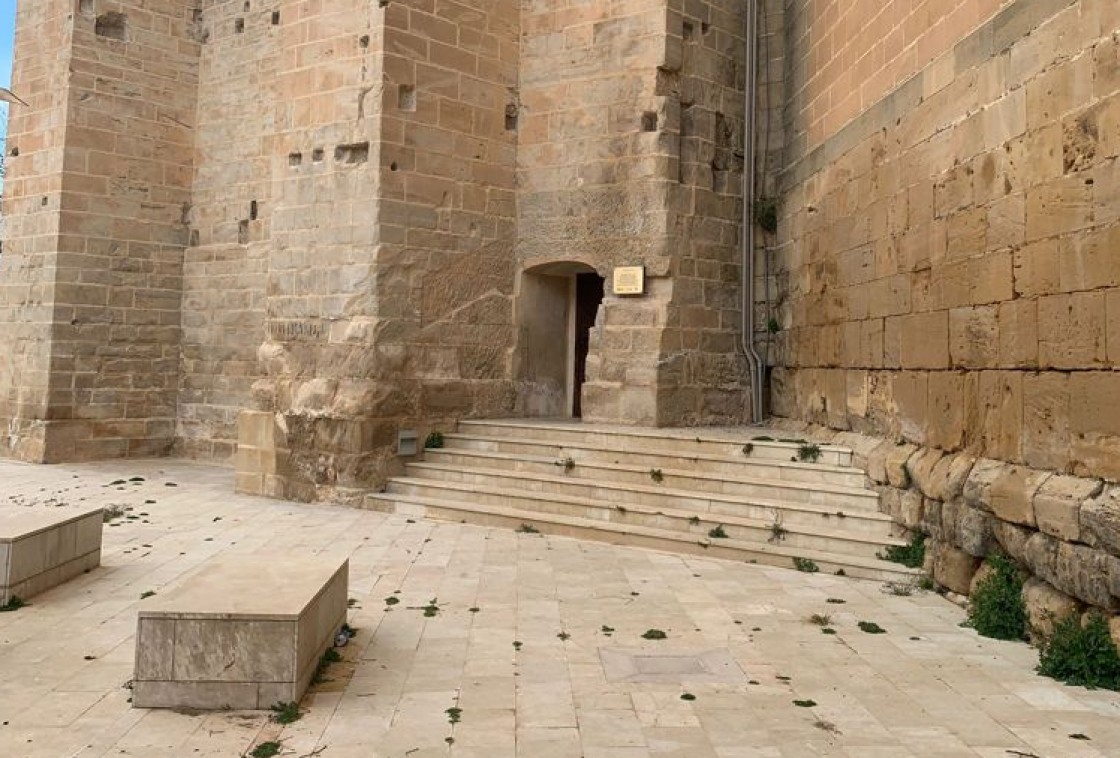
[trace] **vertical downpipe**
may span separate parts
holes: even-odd
[[[757,72],[757,38],[758,0],[748,0],[745,38],[746,78],[745,87],[743,192],[741,241],[742,245],[741,291],[742,313],[741,347],[748,362],[751,385],[751,401],[752,423],[757,424],[763,421],[764,371],[763,360],[755,347],[755,323],[754,300],[755,272],[755,227],[752,216],[756,163],[755,136],[756,132]]]

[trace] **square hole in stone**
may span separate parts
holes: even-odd
[[[100,37],[121,41],[127,41],[127,15],[117,12],[108,12],[97,17],[95,23],[95,34]]]
[[[416,110],[417,104],[416,90],[414,85],[401,84],[398,89],[398,106],[400,110],[412,112]]]

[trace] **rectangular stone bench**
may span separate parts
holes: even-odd
[[[133,707],[145,708],[243,709],[266,709],[279,702],[298,702],[309,685],[320,660],[346,620],[348,593],[348,560],[286,554],[249,556],[216,560],[174,590],[146,601],[139,612],[133,690]]]
[[[0,605],[8,604],[13,597],[25,600],[100,565],[103,518],[101,508],[58,508],[13,506],[0,508]]]

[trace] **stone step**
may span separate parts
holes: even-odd
[[[914,580],[920,575],[918,571],[878,559],[795,547],[789,545],[734,539],[697,538],[694,534],[643,525],[625,524],[553,513],[542,513],[516,508],[464,502],[457,500],[386,493],[379,493],[366,496],[363,507],[420,518],[424,517],[517,529],[531,528],[539,533],[600,541],[616,544],[790,568],[795,566],[794,559],[812,561],[821,572],[842,573],[846,576],[881,581]]]
[[[906,544],[903,540],[889,536],[889,523],[878,522],[882,531],[877,535],[846,528],[847,518],[817,516],[817,525],[787,522],[785,510],[774,510],[763,518],[750,517],[741,513],[711,512],[704,507],[715,501],[730,511],[731,501],[722,499],[676,501],[670,496],[662,498],[655,504],[628,501],[622,502],[607,491],[583,497],[570,494],[502,486],[498,483],[445,481],[403,477],[390,480],[388,494],[400,495],[409,500],[422,499],[462,503],[462,508],[469,509],[485,506],[536,514],[538,518],[557,516],[581,518],[592,524],[612,524],[622,527],[649,527],[677,533],[690,539],[707,538],[708,532],[720,524],[731,539],[764,543],[775,538],[787,547],[872,558],[888,544]]]
[[[829,488],[801,483],[768,482],[764,480],[710,477],[677,470],[658,470],[661,481],[655,481],[652,471],[633,467],[596,464],[575,466],[568,470],[554,461],[520,459],[501,469],[458,465],[443,462],[435,455],[430,462],[409,464],[406,468],[409,476],[484,485],[491,483],[501,487],[607,500],[617,503],[635,503],[686,508],[699,511],[709,511],[713,499],[729,502],[731,509],[753,502],[763,508],[783,508],[793,505],[811,506],[815,516],[860,513],[889,524],[891,518],[878,512],[878,495],[874,491],[851,488]]]
[[[747,457],[743,447],[750,443],[749,457],[762,460],[796,461],[802,444],[797,442],[767,441],[759,437],[779,437],[779,434],[762,429],[744,431],[741,437],[729,432],[720,434],[704,429],[678,430],[612,427],[543,421],[499,420],[470,420],[459,422],[459,428],[463,433],[479,436],[490,436],[546,442],[561,446],[593,446],[613,450],[631,450],[655,452],[669,451],[679,455],[715,455],[729,457]],[[820,456],[815,463],[849,467],[853,461],[851,449],[828,445],[819,445]]]
[[[557,461],[571,457],[577,464],[602,463],[637,466],[645,469],[684,470],[705,474],[755,477],[836,486],[863,487],[866,479],[864,473],[854,468],[783,460],[767,460],[744,456],[740,446],[732,456],[703,454],[692,451],[621,449],[572,440],[565,444],[548,441],[454,433],[444,435],[445,447],[438,450],[426,450],[425,455],[442,451],[490,453],[512,459],[527,457]]]

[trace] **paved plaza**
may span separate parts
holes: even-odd
[[[5,505],[114,506],[121,515],[106,526],[102,567],[36,597],[24,608],[0,616],[0,757],[22,758],[242,756],[264,741],[280,742],[283,755],[330,758],[800,758],[804,756],[1054,758],[1120,755],[1120,694],[1064,686],[1035,674],[1036,652],[1026,645],[986,640],[960,625],[964,611],[932,592],[895,596],[876,583],[450,523],[436,523],[343,508],[272,501],[232,494],[232,472],[174,460],[45,467],[0,462],[0,500]],[[137,612],[145,593],[169,591],[216,557],[246,554],[284,563],[314,554],[349,556],[352,641],[303,701],[303,718],[283,727],[261,712],[204,713],[133,710],[129,703]],[[876,622],[885,634],[861,632],[859,621]],[[829,615],[830,635],[809,619]],[[644,639],[647,630],[663,630],[666,639]]]

